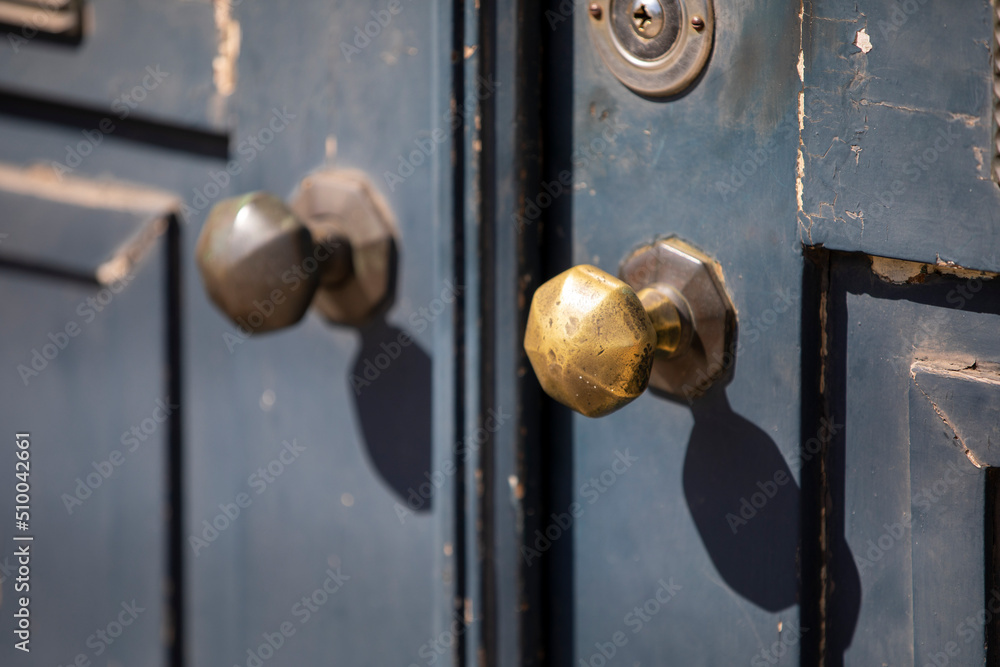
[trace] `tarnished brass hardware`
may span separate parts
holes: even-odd
[[[691,334],[690,316],[685,300],[670,286],[663,283],[657,283],[636,292],[657,333],[656,351],[670,355],[675,354],[690,342]]]
[[[341,235],[348,239],[351,250],[351,270],[343,282],[322,284],[313,303],[314,307],[330,321],[351,326],[361,326],[389,307],[393,301],[396,281],[397,251],[395,221],[391,210],[363,172],[352,170],[330,170],[313,173],[304,179],[291,199],[291,208],[313,232],[314,239]]]
[[[567,270],[539,287],[533,298],[525,336],[525,349],[544,390],[555,399],[586,416],[595,417],[607,414],[625,405],[641,394],[647,386],[654,352],[658,345],[675,346],[682,340],[682,323],[677,310],[668,303],[669,298],[650,288],[642,291],[654,314],[651,318],[640,298],[626,283],[592,266],[580,265]]]
[[[714,262],[684,242],[671,238],[640,248],[625,261],[622,268],[624,282],[590,265],[575,266],[541,285],[533,296],[523,345],[541,385],[551,397],[586,416],[599,417],[619,409],[639,396],[649,384],[678,398],[689,399],[701,395],[726,369],[720,361],[718,369],[710,368],[706,356],[724,349],[732,337],[735,315]]]
[[[621,265],[619,275],[628,285],[641,292],[648,285],[666,285],[678,295],[674,302],[687,308],[679,313],[691,326],[682,328],[683,333],[691,337],[683,346],[684,353],[655,352],[649,386],[679,400],[690,401],[702,395],[711,386],[725,376],[735,363],[735,345],[736,311],[726,291],[722,270],[718,263],[693,246],[675,237],[670,237],[642,246],[629,255]]]
[[[342,171],[316,174],[302,181],[290,207],[273,194],[257,192],[221,201],[210,212],[196,245],[196,260],[208,295],[220,310],[243,329],[253,333],[271,331],[296,324],[312,304],[333,323],[360,326],[390,304],[395,278],[395,236],[389,211],[359,173]]]

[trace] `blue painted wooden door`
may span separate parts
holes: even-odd
[[[3,532],[0,664],[9,665],[366,665],[452,663],[465,618],[459,587],[463,546],[456,543],[454,444],[467,436],[455,430],[455,298],[463,282],[456,278],[450,219],[456,201],[450,152],[454,119],[467,120],[451,106],[453,7],[448,3],[384,3],[88,0],[80,4],[80,34],[55,34],[63,2],[2,16],[20,18],[0,34],[0,292],[3,296],[0,422],[5,430],[2,505],[10,520]],[[245,339],[209,302],[194,266],[194,244],[209,209],[225,197],[262,189],[286,198],[308,173],[331,166],[365,170],[395,212],[402,252],[394,309],[364,330],[335,327],[313,313],[295,329]],[[30,655],[14,646],[18,599],[15,530],[15,433],[30,433],[31,475]],[[404,331],[414,341],[386,367],[379,355]],[[430,146],[399,182],[387,178],[416,147]],[[379,377],[351,383],[377,362]]]
[[[544,183],[554,183],[561,168],[573,171],[572,194],[549,205],[541,188],[528,201],[544,203],[542,278],[575,264],[593,264],[613,274],[630,250],[659,236],[678,235],[718,259],[738,314],[738,330],[725,381],[695,402],[669,400],[650,391],[610,417],[592,420],[547,403],[538,411],[541,464],[548,472],[541,516],[526,526],[523,544],[548,587],[547,659],[560,665],[973,665],[996,660],[995,490],[990,460],[998,422],[996,385],[998,192],[995,172],[994,5],[816,1],[715,3],[715,43],[705,71],[683,94],[663,100],[636,95],[605,66],[592,38],[600,14],[550,3],[542,30],[549,52],[543,120],[546,140]]]
[[[607,69],[592,40],[593,13],[585,2],[110,0],[42,4],[28,13],[1,1],[0,97],[0,424],[4,428],[0,495],[0,662],[5,665],[648,665],[974,665],[997,660],[996,500],[998,260],[993,9],[991,3],[765,2],[715,3],[713,47],[703,73],[681,94],[657,100],[632,93]],[[576,416],[543,396],[521,347],[530,296],[541,282],[573,264],[590,263],[613,273],[631,248],[665,235],[679,235],[718,260],[739,319],[723,382],[701,399],[677,402],[651,392],[602,420]],[[307,173],[342,166],[366,171],[398,221],[400,260],[395,302],[382,319],[359,330],[333,326],[312,312],[297,327],[246,338],[210,304],[194,266],[194,244],[209,209],[223,198],[260,189],[287,198]],[[19,484],[29,485],[27,526],[16,524]],[[30,451],[29,481],[15,477],[19,451]],[[30,634],[16,635],[22,607],[30,611]],[[27,575],[18,571],[25,542],[31,545]],[[415,343],[393,353],[402,333]]]

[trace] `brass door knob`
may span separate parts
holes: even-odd
[[[312,304],[332,322],[358,326],[367,322],[391,303],[394,282],[396,244],[391,213],[360,173],[345,171],[317,173],[302,181],[290,206],[273,194],[256,192],[218,202],[207,218],[196,245],[196,260],[208,295],[218,308],[236,324],[251,333],[271,331],[293,325],[300,320]]]
[[[591,265],[578,265],[542,284],[533,296],[523,345],[543,389],[553,398],[586,416],[598,418],[622,407],[640,395],[649,384],[674,397],[689,399],[699,396],[731,367],[734,351],[731,344],[736,314],[726,293],[718,265],[695,248],[673,237],[641,248],[624,260],[621,280]]]

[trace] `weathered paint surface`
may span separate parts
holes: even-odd
[[[802,145],[802,195],[798,215],[800,236],[803,243],[923,262],[952,262],[970,269],[1000,270],[1000,191],[990,175],[993,105],[993,79],[989,65],[993,31],[992,4],[981,0],[957,5],[950,3],[813,0],[804,4],[804,61]],[[858,42],[862,30],[871,41]]]

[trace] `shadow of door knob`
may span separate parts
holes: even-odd
[[[674,237],[639,248],[622,263],[622,281],[590,265],[575,266],[540,286],[533,297],[523,345],[543,389],[551,397],[586,416],[599,417],[619,409],[639,396],[649,385],[671,397],[689,400],[700,395],[732,366],[735,311],[724,288],[719,265],[699,251]]]
[[[271,331],[294,325],[312,304],[332,322],[360,327],[385,310],[392,301],[395,280],[396,252],[394,225],[390,211],[361,173],[350,171],[330,171],[311,175],[301,183],[289,206],[275,195],[259,192],[224,200],[211,209],[196,245],[196,260],[209,298],[235,323],[250,333]]]

